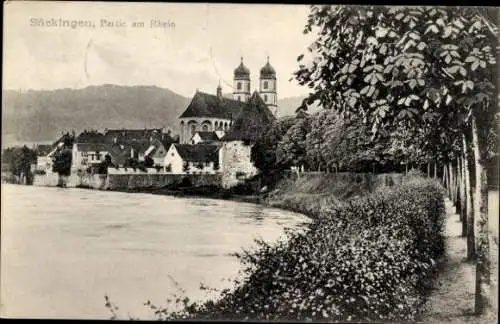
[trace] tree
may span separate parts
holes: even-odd
[[[114,165],[112,162],[112,158],[110,154],[106,154],[104,160],[101,162],[99,164],[97,168],[98,174],[103,174],[103,175],[108,173],[108,169],[109,167],[113,167]]]
[[[7,148],[3,150],[2,155],[2,167],[7,166],[7,170],[13,174],[19,177],[25,177],[25,184],[31,184],[33,176],[31,170],[31,165],[37,163],[37,156],[35,151],[31,149],[24,145],[23,147],[19,147]]]
[[[72,157],[72,151],[62,146],[54,153],[53,160],[53,172],[58,173],[59,177],[58,184],[59,186],[63,186],[64,184],[61,176],[69,177],[71,173]]]
[[[494,87],[496,66],[493,50],[498,42],[496,33],[477,9],[461,8],[446,10],[435,7],[373,7],[313,6],[305,28],[305,33],[311,32],[313,28],[319,28],[318,37],[309,48],[314,57],[311,65],[300,64],[295,76],[299,83],[315,90],[303,104],[311,104],[318,99],[323,107],[336,109],[348,118],[355,115],[371,126],[372,140],[376,139],[381,131],[394,132],[402,122],[410,123],[414,129],[446,123],[444,128],[433,130],[441,132],[439,136],[456,144],[452,139],[469,129],[472,133],[476,181],[475,208],[476,247],[477,259],[476,312],[481,313],[485,305],[489,282],[489,256],[487,197],[487,179],[485,165],[487,149],[485,132],[490,131],[493,112],[496,108],[497,94]],[[297,60],[302,61],[305,55],[301,55]]]
[[[302,166],[307,164],[306,153],[306,137],[311,129],[310,120],[309,116],[303,116],[296,119],[296,123],[290,127],[278,143],[276,150],[276,163],[285,167],[286,168],[293,166]]]
[[[281,169],[284,167],[277,164],[277,159],[276,152],[278,144],[290,127],[292,127],[295,123],[295,117],[286,117],[274,122],[265,132],[263,132],[252,147],[251,152],[251,159],[255,166],[262,172],[266,174],[275,170]]]

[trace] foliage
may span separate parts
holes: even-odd
[[[22,173],[28,177],[31,173],[31,165],[37,163],[37,156],[34,150],[30,149],[26,146],[21,147],[15,147],[7,148],[2,151],[2,168],[6,167],[6,170],[11,172],[13,175],[20,176]]]
[[[496,61],[494,55],[494,45],[498,42],[496,34],[490,32],[488,25],[476,8],[457,8],[449,11],[436,7],[374,7],[328,6],[312,6],[304,32],[308,33],[317,28],[318,36],[309,49],[312,63],[301,63],[295,75],[300,84],[315,89],[306,102],[311,103],[318,99],[324,108],[333,108],[348,117],[354,116],[362,118],[371,128],[373,137],[384,132],[393,133],[408,127],[416,131],[420,128],[426,134],[423,140],[415,143],[421,148],[427,139],[441,139],[448,144],[454,141],[459,130],[467,125],[471,111],[477,118],[484,117],[481,124],[486,131],[492,127],[491,122],[496,100],[495,81]],[[300,55],[298,61],[303,62],[306,55]],[[439,141],[432,146],[443,147]]]
[[[166,172],[171,172],[172,170],[172,166],[173,165],[169,164],[166,166],[165,167]]]
[[[288,240],[271,245],[259,240],[259,249],[253,252],[245,251],[237,255],[245,266],[246,277],[233,291],[225,290],[221,292],[220,299],[199,305],[181,297],[185,306],[179,311],[170,311],[166,308],[155,307],[155,312],[162,319],[191,319],[202,320],[213,319],[281,321],[285,320],[314,321],[360,321],[415,320],[431,285],[437,258],[443,255],[444,245],[443,235],[444,205],[442,193],[435,182],[414,177],[404,185],[381,191],[365,197],[335,204],[321,212],[321,217],[316,218],[305,232],[288,232]]]
[[[189,162],[185,161],[183,164],[183,171],[185,172],[189,171],[190,167],[190,166]]]
[[[97,167],[97,173],[100,174],[106,174],[108,173],[108,169],[109,167],[113,167],[116,166],[112,163],[112,159],[111,155],[107,154],[106,153],[104,161],[100,162]]]
[[[310,116],[305,116],[301,118],[297,117],[295,122],[287,131],[277,145],[276,150],[276,163],[285,167],[296,166],[307,164],[306,155],[306,136],[311,131]]]
[[[274,122],[257,140],[251,151],[251,159],[256,167],[262,172],[267,173],[283,168],[283,166],[279,165],[277,161],[276,151],[279,143],[290,127],[291,128],[295,123],[295,117],[287,117]]]
[[[63,146],[63,147],[58,148],[58,150],[54,153],[53,158],[53,164],[52,171],[59,174],[59,175],[66,176],[70,176],[71,172],[72,158],[72,152],[70,149]]]
[[[143,165],[148,168],[152,168],[154,166],[154,162],[153,158],[152,158],[149,156],[145,156]]]

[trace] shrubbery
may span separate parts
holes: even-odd
[[[444,220],[444,202],[440,187],[435,182],[415,177],[401,185],[363,197],[335,203],[320,212],[320,217],[315,218],[307,230],[300,233],[288,233],[289,240],[271,245],[260,241],[258,251],[241,253],[239,257],[245,266],[246,279],[232,291],[223,291],[219,300],[197,305],[183,299],[183,310],[173,313],[161,308],[154,308],[160,318],[175,319],[182,318],[240,320],[312,320],[317,321],[414,320],[422,306],[431,284],[436,261],[444,252],[443,224]]]

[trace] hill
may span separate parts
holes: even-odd
[[[278,100],[278,105],[279,109],[278,114],[281,117],[285,116],[294,115],[297,108],[301,105],[303,100],[304,100],[305,96],[296,96],[294,97],[290,97],[279,99]],[[308,112],[313,113],[319,110],[319,106],[315,105],[312,105],[312,106],[308,108]]]
[[[177,131],[177,118],[185,108],[190,100],[169,90],[153,86],[130,86],[102,85],[100,86],[91,86],[81,89],[62,89],[47,91],[38,91],[30,90],[26,92],[7,90],[3,92],[2,115],[2,145],[9,145],[6,141],[40,142],[56,140],[61,131],[74,129],[77,133],[85,129],[124,128],[151,128],[170,127],[173,132]]]

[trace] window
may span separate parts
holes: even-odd
[[[241,90],[242,87],[241,82],[238,82],[237,85],[237,90]]]
[[[241,102],[241,97],[240,96],[237,97],[239,102],[240,100]]]
[[[173,152],[172,151],[171,156],[175,156],[175,153]]]
[[[208,131],[208,125],[204,125],[203,124],[202,129],[204,132]]]
[[[268,98],[266,94],[264,96],[264,101],[267,102],[268,100]]]
[[[191,135],[194,135],[196,131],[196,125],[192,125],[191,128]]]
[[[263,89],[268,89],[268,81],[264,81],[263,84]]]
[[[247,83],[247,90],[249,93],[250,89],[250,85],[251,84]]]

